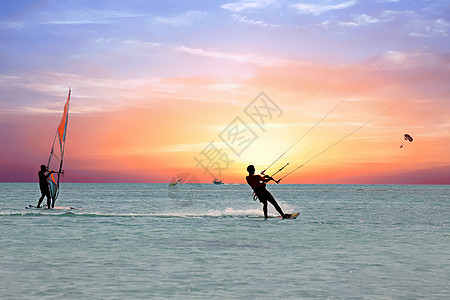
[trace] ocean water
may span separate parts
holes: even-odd
[[[269,185],[268,188],[286,212],[301,212],[297,220],[264,219],[260,203],[252,200],[249,187],[245,185],[182,184],[171,188],[164,184],[89,184],[63,183],[56,206],[73,206],[76,210],[24,209],[30,204],[36,205],[39,194],[38,183],[0,183],[0,299],[271,299],[275,298],[296,299],[450,299],[450,255],[449,230],[450,186],[340,185]],[[268,212],[276,216],[274,209]]]

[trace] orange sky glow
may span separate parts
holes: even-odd
[[[328,184],[450,184],[450,89],[449,85],[450,59],[447,34],[448,21],[442,19],[440,31],[427,32],[427,37],[406,32],[386,33],[389,23],[368,7],[355,4],[347,14],[339,10],[340,23],[325,11],[292,12],[292,21],[279,19],[264,9],[278,1],[255,1],[259,6],[244,6],[249,1],[235,1],[243,7],[222,4],[217,7],[192,8],[183,13],[181,8],[164,12],[150,7],[153,25],[171,32],[165,41],[149,28],[146,36],[127,36],[126,32],[110,33],[93,22],[81,25],[74,21],[65,24],[54,22],[23,25],[56,45],[66,43],[67,49],[53,48],[57,61],[53,62],[43,46],[37,45],[36,54],[14,53],[14,47],[32,46],[37,41],[26,41],[28,35],[23,28],[13,28],[11,17],[0,22],[0,33],[5,42],[11,41],[10,50],[0,50],[12,58],[0,70],[0,136],[2,140],[0,181],[36,181],[39,165],[46,163],[55,132],[61,117],[69,86],[72,90],[67,137],[63,182],[150,182],[165,183],[181,173],[193,174],[206,184],[217,178],[227,183],[245,183],[247,165],[254,164],[258,172],[265,169],[293,144],[298,142],[265,173],[270,175],[289,163],[275,178],[283,178],[281,183]],[[57,6],[25,10],[15,17],[39,16],[46,10],[58,10]],[[95,35],[82,38],[77,26],[92,26]],[[57,32],[62,25],[69,29],[68,34],[79,43],[71,48],[69,38]],[[356,15],[373,17],[373,21],[351,25],[350,18],[356,23]],[[385,3],[384,11],[403,11],[401,7]],[[202,31],[187,38],[182,33],[193,30]],[[411,143],[402,138],[406,132],[415,139]],[[166,24],[154,16],[159,13],[167,19]],[[210,33],[204,24],[209,24],[218,31]],[[371,47],[371,37],[378,40],[377,48]],[[343,35],[339,41],[335,39],[337,32]],[[228,17],[235,21],[228,27]],[[327,26],[313,28],[328,21]],[[357,35],[361,43],[351,40]],[[259,114],[248,114],[259,108]],[[284,13],[294,8],[286,7]]]

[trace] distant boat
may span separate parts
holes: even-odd
[[[214,178],[213,183],[219,185],[224,184],[222,181],[222,180],[215,179]]]
[[[180,179],[177,181],[169,184],[169,186],[175,186],[183,179]]]

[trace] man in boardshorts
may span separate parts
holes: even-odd
[[[282,210],[274,198],[271,194],[266,188],[266,182],[274,179],[267,175],[263,177],[260,175],[255,175],[255,167],[252,165],[250,165],[246,168],[249,174],[246,178],[247,182],[253,190],[256,196],[263,205],[264,218],[268,218],[267,210],[267,206],[268,206],[267,202],[269,202],[273,205],[280,215],[284,218],[288,218],[291,216],[288,214],[284,214]]]
[[[41,196],[39,199],[38,203],[37,208],[40,208],[41,202],[42,202],[44,197],[47,197],[47,208],[50,209],[51,207],[51,199],[48,182],[48,179],[54,171],[50,171],[47,175],[46,172],[48,171],[46,166],[45,165],[41,165],[41,169],[38,173],[40,190],[41,192]]]

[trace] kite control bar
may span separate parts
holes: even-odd
[[[286,164],[272,175],[273,176],[265,175],[264,173],[267,169],[261,172],[262,175],[264,175],[264,178],[268,178],[268,179],[272,180],[278,184],[281,180],[282,179],[276,180],[272,177],[281,171],[291,163],[288,163]]]

